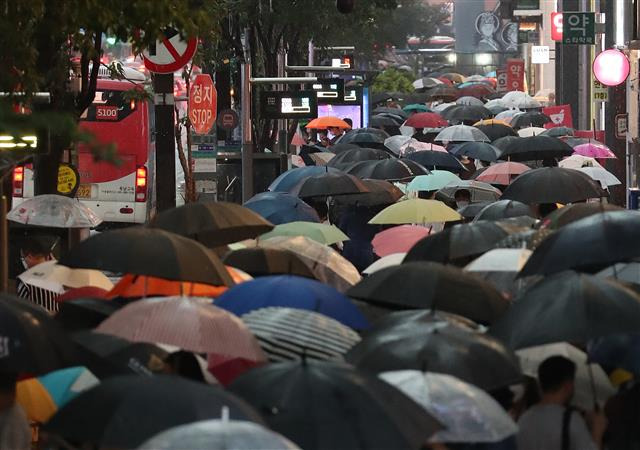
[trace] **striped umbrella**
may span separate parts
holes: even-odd
[[[242,319],[258,339],[259,343],[271,362],[278,362],[305,359],[328,360],[343,360],[343,355],[360,340],[359,335],[350,328],[331,318],[317,312],[283,307],[268,307],[252,311],[243,315]]]

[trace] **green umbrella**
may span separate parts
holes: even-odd
[[[403,107],[402,109],[406,112],[431,112],[431,111],[426,105],[422,104],[414,103],[415,104],[410,104]]]
[[[299,236],[303,236],[325,245],[330,245],[350,239],[336,226],[319,223],[297,221],[284,224],[278,225],[271,231],[260,236],[259,240],[282,236],[292,237]]]
[[[436,191],[444,187],[453,182],[460,182],[461,180],[458,176],[448,171],[442,170],[433,170],[427,175],[421,175],[416,177],[408,184],[407,189],[409,191]]]

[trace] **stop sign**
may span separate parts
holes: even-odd
[[[205,134],[209,132],[216,120],[217,102],[217,93],[210,75],[206,74],[201,74],[196,76],[194,81],[190,88],[189,97],[188,116],[194,130],[198,134]]]

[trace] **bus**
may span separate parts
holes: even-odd
[[[77,166],[80,177],[80,184],[75,196],[104,220],[104,227],[145,223],[155,212],[154,172],[155,150],[153,101],[126,100],[122,94],[135,86],[131,81],[110,79],[108,69],[101,67],[94,101],[81,115],[79,127],[92,133],[100,144],[114,143],[117,148],[118,165],[103,161],[96,161],[89,148],[79,145],[77,149]],[[13,177],[13,203],[14,207],[34,195],[33,169],[31,165],[15,167]],[[125,78],[140,83],[146,80],[144,75],[133,69],[125,68]]]

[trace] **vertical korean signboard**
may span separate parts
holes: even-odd
[[[524,60],[518,59],[507,59],[506,65],[507,79],[507,91],[524,91]]]
[[[506,69],[497,69],[496,72],[496,78],[497,82],[496,91],[499,92],[506,92],[510,89],[508,89],[507,78],[507,73]]]

